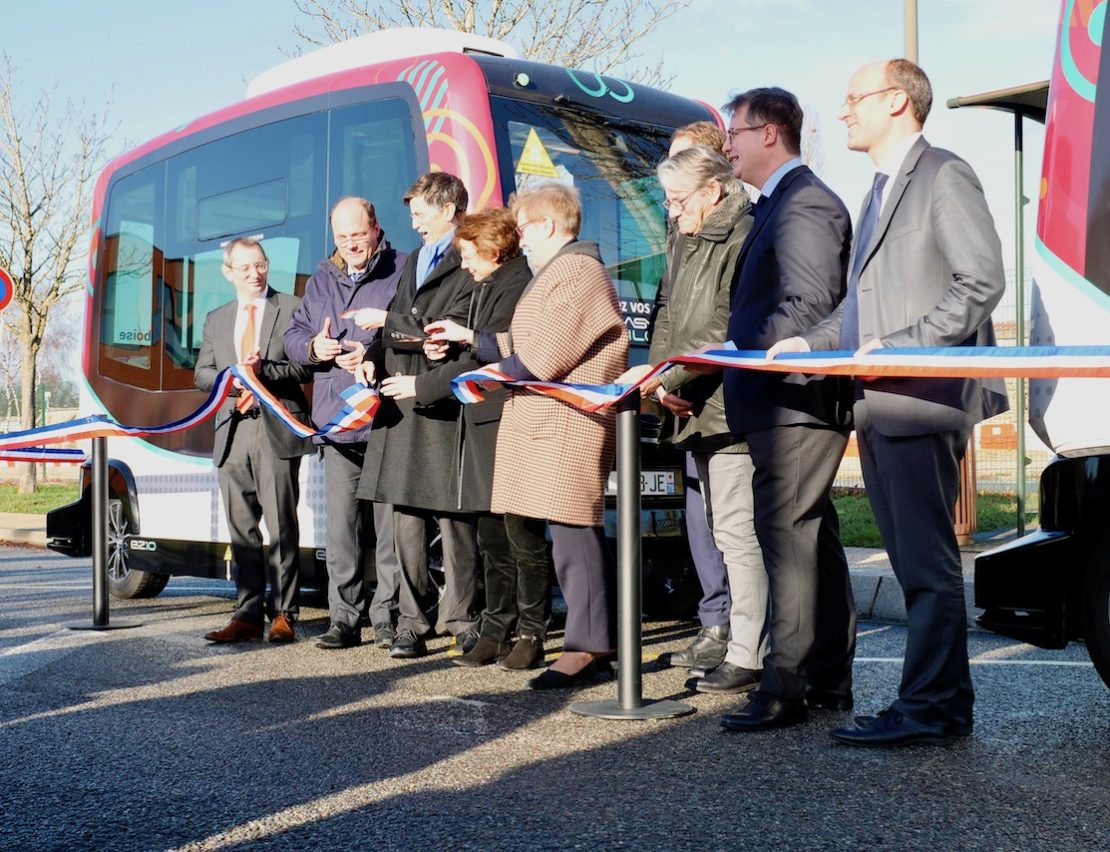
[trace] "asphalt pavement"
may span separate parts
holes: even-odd
[[[209,646],[201,635],[225,622],[234,600],[230,584],[177,577],[157,600],[113,604],[113,620],[142,620],[137,629],[106,632],[66,631],[66,622],[91,623],[90,563],[31,548],[0,548],[0,849],[609,849],[1106,849],[1110,831],[1110,697],[1080,646],[1050,653],[975,630],[971,642],[977,698],[974,736],[947,747],[859,752],[833,743],[826,731],[849,721],[850,713],[820,713],[805,725],[777,732],[741,735],[722,730],[717,718],[739,703],[734,697],[689,695],[682,672],[661,667],[658,655],[681,647],[694,632],[688,623],[645,623],[644,697],[682,699],[697,711],[673,721],[609,722],[573,715],[569,703],[617,696],[611,678],[570,693],[533,693],[522,676],[491,669],[463,670],[447,662],[445,639],[433,640],[429,658],[397,662],[370,646],[338,652],[319,651],[309,640],[327,627],[326,611],[306,607],[293,646]],[[860,625],[856,673],[857,711],[875,711],[896,692],[905,629],[873,620]],[[548,644],[549,656],[559,650],[558,632]]]

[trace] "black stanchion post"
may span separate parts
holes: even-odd
[[[636,391],[619,401],[617,408],[617,503],[618,525],[617,539],[618,653],[618,700],[585,702],[570,705],[570,710],[581,715],[618,720],[642,720],[672,718],[693,713],[694,707],[677,701],[666,700],[644,703],[642,695],[642,647],[641,614],[642,574],[640,518],[641,514],[640,433],[640,393]]]
[[[84,622],[67,625],[70,629],[112,630],[140,627],[142,622],[122,621],[110,622],[107,568],[108,562],[108,484],[107,439],[103,437],[92,438],[91,517],[91,528],[93,571],[93,619],[91,623]]]

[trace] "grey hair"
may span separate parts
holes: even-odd
[[[259,238],[246,236],[236,238],[228,242],[223,249],[223,262],[224,266],[230,267],[232,254],[235,249],[240,247],[245,248],[257,247],[265,259],[269,260]]]
[[[676,180],[695,189],[701,189],[714,180],[721,186],[722,196],[726,197],[742,189],[741,183],[734,177],[731,164],[720,151],[701,145],[694,145],[666,159],[657,166],[657,174],[661,179],[666,178]]]

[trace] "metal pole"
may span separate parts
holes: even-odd
[[[92,438],[91,481],[91,516],[90,520],[93,569],[93,623],[81,623],[66,625],[71,629],[114,630],[141,626],[140,622],[124,621],[110,622],[108,586],[108,513],[109,503],[107,439],[103,437]]]
[[[918,64],[918,39],[917,16],[917,0],[904,0],[904,57],[914,63]]]
[[[1023,165],[1023,116],[1018,112],[1014,112],[1015,142],[1015,291],[1016,311],[1015,326],[1016,346],[1025,346],[1024,313],[1024,218]],[[1026,380],[1018,377],[1016,385],[1016,429],[1017,477],[1016,489],[1017,495],[1017,535],[1022,536],[1025,532],[1026,493],[1025,438],[1026,403]]]
[[[640,394],[636,390],[620,401],[617,407],[617,514],[618,682],[618,700],[586,702],[571,705],[569,709],[576,714],[616,720],[639,720],[672,718],[693,713],[694,707],[677,701],[669,700],[644,703],[642,696],[642,635],[641,612],[642,578],[640,513],[641,479],[640,468]]]

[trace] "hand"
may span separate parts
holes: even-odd
[[[383,395],[398,400],[414,398],[416,394],[415,382],[416,376],[392,376],[383,380],[381,386],[381,391]]]
[[[766,360],[772,360],[784,352],[810,352],[811,348],[808,343],[804,338],[796,336],[784,339],[777,342],[766,351]]]
[[[349,351],[335,358],[336,365],[353,374],[358,365],[362,363],[365,357],[366,352],[366,348],[364,344],[357,341],[353,342],[344,340],[341,345]]]
[[[375,366],[373,361],[364,361],[357,365],[353,372],[353,376],[355,381],[362,384],[367,387],[374,383],[375,377]]]
[[[422,344],[424,355],[430,360],[441,360],[445,358],[450,344],[446,341],[433,340],[432,338],[426,338]]]
[[[883,347],[882,340],[875,338],[862,345],[855,353],[853,357],[858,357],[866,355],[875,350]]]
[[[344,312],[340,317],[349,318],[357,325],[365,330],[372,330],[384,327],[387,315],[387,311],[376,308],[363,308],[353,311]]]
[[[661,387],[662,377],[661,375],[648,380],[640,385],[640,389],[641,397],[644,398],[653,395]]]
[[[652,365],[647,364],[630,367],[615,380],[615,384],[632,385],[637,383],[647,375],[653,369]],[[641,393],[645,395],[651,392],[650,390],[645,390],[641,385]]]
[[[441,319],[433,322],[424,327],[424,331],[434,341],[443,341],[458,342],[473,345],[474,331],[451,319]]]
[[[261,361],[261,355],[260,351],[256,349],[245,358],[240,361],[241,365],[253,368],[257,367]]]
[[[341,354],[343,350],[337,339],[331,337],[331,328],[330,317],[326,317],[321,330],[312,340],[312,353],[315,359],[322,362],[330,360]]]
[[[673,394],[662,392],[656,394],[660,403],[675,415],[681,417],[688,417],[692,415],[693,411],[692,404]]]

